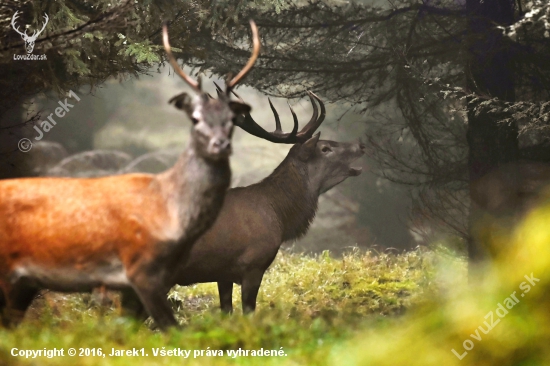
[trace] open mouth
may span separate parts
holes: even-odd
[[[349,164],[350,164],[362,157],[364,154],[365,147],[363,144],[359,144],[360,149],[356,150],[355,151],[355,156],[352,157],[348,163]],[[357,167],[349,166],[348,175],[351,176],[359,176],[362,172],[362,167]]]
[[[352,176],[359,176],[362,172],[362,168],[360,167],[356,168],[354,167],[350,167],[349,171],[349,175]]]

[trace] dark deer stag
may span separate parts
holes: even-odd
[[[222,312],[231,312],[233,283],[242,284],[242,299],[243,313],[255,311],[257,294],[264,274],[274,259],[282,243],[305,235],[315,215],[319,196],[351,176],[361,175],[361,168],[354,168],[349,165],[363,155],[365,147],[362,143],[341,143],[333,141],[319,140],[320,134],[312,135],[325,118],[325,108],[320,99],[312,93],[308,93],[315,112],[308,124],[298,133],[298,120],[291,108],[294,119],[294,130],[288,134],[282,133],[278,114],[270,102],[276,123],[276,132],[269,133],[257,124],[248,113],[235,120],[235,124],[252,134],[272,142],[294,143],[287,156],[271,175],[260,182],[250,186],[230,189],[226,196],[223,207],[213,226],[193,245],[185,261],[180,264],[176,282],[182,286],[196,283],[217,282]],[[321,113],[318,118],[318,110],[313,98],[321,105]]]
[[[19,322],[37,292],[44,288],[66,292],[86,292],[98,287],[119,290],[136,296],[161,329],[177,324],[166,298],[167,292],[174,284],[174,272],[187,248],[213,223],[222,205],[230,180],[229,156],[231,152],[232,121],[236,116],[251,111],[249,105],[229,100],[229,92],[251,69],[259,53],[260,45],[256,26],[251,20],[254,48],[251,58],[238,75],[228,82],[225,96],[214,101],[201,91],[199,82],[192,79],[181,70],[171,52],[166,23],[163,27],[163,41],[170,62],[176,71],[196,92],[194,99],[184,93],[170,100],[192,120],[191,142],[172,168],[158,175],[131,174],[91,179],[61,178],[32,178],[0,181],[0,310],[3,324],[8,325]]]

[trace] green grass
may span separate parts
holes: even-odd
[[[550,366],[550,210],[549,206],[534,211],[516,228],[507,227],[482,233],[489,251],[496,254],[491,266],[467,282],[465,261],[441,245],[434,245],[432,250],[421,249],[400,255],[357,251],[336,260],[327,253],[314,257],[282,252],[266,276],[259,296],[258,311],[252,316],[244,316],[238,311],[233,316],[224,316],[219,312],[215,285],[211,284],[176,289],[170,296],[184,327],[163,334],[120,316],[116,298],[111,307],[96,305],[89,295],[39,298],[21,326],[13,330],[0,330],[0,364],[43,365],[244,365],[447,366]],[[100,348],[108,355],[112,349],[142,349],[148,356],[127,357],[69,357],[28,359],[11,357],[10,352],[13,347],[26,350],[62,348]],[[223,352],[224,356],[196,356],[192,351],[190,358],[153,356],[153,349],[179,349]],[[282,356],[228,357],[228,351],[240,349],[256,352],[261,349],[284,352]],[[519,300],[501,316],[496,312],[515,294]],[[537,277],[537,282],[527,293],[522,287],[527,275]],[[486,333],[479,327],[488,328],[487,322],[494,324]],[[240,309],[239,300],[233,303]]]
[[[199,350],[223,350],[224,356],[193,358],[193,351],[185,364],[195,365],[298,365],[333,364],[330,360],[338,350],[366,329],[385,329],[401,321],[407,309],[424,302],[436,287],[436,268],[445,256],[432,252],[419,250],[401,255],[355,251],[337,259],[331,257],[327,251],[316,257],[281,252],[265,277],[258,298],[258,310],[253,316],[243,316],[240,310],[240,288],[236,287],[234,293],[235,314],[228,316],[219,313],[216,284],[205,284],[176,288],[170,295],[183,329],[163,334],[121,316],[116,297],[112,307],[98,306],[89,295],[49,296],[37,300],[21,326],[13,330],[0,330],[0,364],[45,365],[69,364],[74,365],[181,365],[182,357],[153,357],[152,348]],[[71,348],[100,348],[108,355],[112,349],[143,349],[149,357],[68,357],[66,353]],[[9,352],[14,348],[31,350],[63,348],[66,357],[28,359],[12,357]],[[276,357],[227,357],[227,350],[283,350],[286,356]],[[452,260],[459,273],[463,273],[461,260]]]
[[[183,328],[163,334],[149,328],[150,324],[140,324],[122,317],[116,296],[112,306],[98,306],[89,295],[38,298],[21,326],[13,330],[0,330],[0,364],[43,365],[253,365],[444,366],[550,366],[550,244],[550,207],[535,210],[518,228],[484,233],[489,250],[496,254],[491,266],[467,282],[465,259],[446,249],[444,243],[433,245],[432,250],[421,249],[399,254],[354,251],[340,258],[333,258],[327,252],[315,257],[281,252],[265,277],[259,296],[257,313],[244,317],[239,310],[232,316],[222,315],[218,309],[216,285],[208,284],[176,289],[169,295]],[[67,352],[69,348],[100,348],[108,355],[112,350],[142,349],[147,356],[127,357],[68,357],[28,359],[11,357],[10,352],[13,347],[28,350],[62,348]],[[192,351],[189,358],[153,356],[153,349],[181,349]],[[257,352],[261,350],[281,352],[281,356],[253,356],[230,357],[227,352],[239,349]],[[497,312],[514,292],[519,300],[500,317]],[[531,274],[538,279],[527,293],[522,288],[522,282]],[[234,306],[240,310],[239,291],[234,292]],[[480,327],[488,328],[486,321],[494,325],[488,332],[481,332]],[[210,356],[205,352],[222,351],[223,356]],[[195,357],[195,350],[204,351],[204,355]]]

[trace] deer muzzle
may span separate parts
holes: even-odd
[[[231,139],[224,137],[215,137],[217,138],[212,138],[210,142],[208,147],[208,151],[209,155],[213,156],[224,157],[229,157],[232,152]]]

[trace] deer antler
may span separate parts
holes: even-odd
[[[216,90],[218,98],[219,98],[223,97],[223,91],[219,85],[215,82],[213,82],[216,88]],[[233,94],[237,96],[243,104],[245,102],[233,92]]]
[[[268,99],[269,105],[274,115],[276,128],[273,134],[281,136],[287,136],[283,133],[278,113],[272,103],[269,97]],[[293,117],[293,129],[290,134],[286,134],[289,136],[297,136],[298,127],[299,123],[298,122],[297,116],[294,111],[290,105],[287,100],[287,103]],[[314,115],[316,119],[317,109],[315,103],[311,100],[314,111]]]
[[[249,60],[245,66],[227,85],[226,93],[229,94],[230,90],[243,78],[244,78],[251,69],[255,62],[259,54],[261,46],[257,27],[254,21],[250,19],[250,24],[252,32],[253,47],[253,51],[251,56]]]
[[[16,11],[12,18],[11,24],[13,29],[19,34],[24,37],[28,37],[25,30],[25,33],[23,33],[20,31],[19,30],[15,23],[15,22],[18,17],[18,15],[19,11]]]
[[[163,29],[163,42],[165,50],[168,56],[169,61],[172,66],[177,74],[188,84],[197,92],[199,93],[201,92],[200,87],[200,83],[194,80],[185,73],[179,66],[176,60],[171,51],[171,47],[169,41],[168,31],[167,26],[167,22],[164,22],[162,27]]]
[[[323,102],[313,93],[308,90],[308,95],[313,108],[313,114],[310,120],[302,130],[298,133],[298,119],[293,109],[289,106],[293,116],[294,126],[292,132],[288,133],[283,133],[281,127],[279,116],[269,98],[269,103],[275,118],[276,129],[272,132],[268,132],[255,122],[249,113],[245,114],[243,118],[236,118],[233,123],[251,134],[274,143],[285,143],[290,144],[299,143],[303,143],[312,137],[314,133],[319,127],[325,118],[326,112]],[[318,101],[321,108],[321,114],[318,116],[318,109],[314,99]],[[236,97],[242,100],[235,92],[231,91]],[[219,89],[219,86],[215,86]]]
[[[254,21],[250,19],[250,24],[253,36],[253,51],[249,60],[242,70],[227,84],[226,91],[228,95],[231,90],[250,70],[253,66],[259,54],[261,46],[257,27]],[[163,43],[170,63],[179,76],[199,93],[201,92],[200,87],[200,82],[198,82],[189,77],[179,66],[171,51],[166,21],[163,25]]]
[[[320,126],[324,120],[326,116],[326,111],[325,107],[323,103],[317,95],[310,91],[307,92],[313,105],[314,104],[311,98],[314,97],[319,103],[321,111],[319,117],[318,119],[316,115],[317,110],[314,106],[314,115],[302,130],[298,133],[297,137],[303,136],[306,140],[312,137],[315,132]]]

